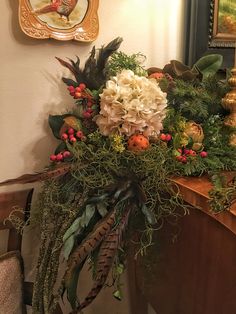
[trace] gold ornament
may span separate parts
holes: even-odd
[[[231,70],[232,76],[229,80],[229,84],[231,87],[231,91],[227,93],[223,99],[222,100],[222,105],[225,109],[230,111],[230,114],[225,118],[224,123],[227,126],[234,128],[236,128],[236,67]],[[236,146],[236,133],[235,133],[230,137],[230,141],[229,144],[235,146]]]

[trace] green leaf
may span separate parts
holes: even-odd
[[[100,215],[103,217],[108,213],[107,209],[107,205],[106,204],[102,202],[103,203],[98,203],[97,205],[97,209]]]
[[[89,204],[85,206],[87,207],[86,208],[84,213],[81,218],[82,218],[81,225],[83,225],[83,227],[87,227],[91,218],[92,218],[95,212],[95,209],[94,205]]]
[[[90,204],[86,206],[85,210],[81,216],[77,218],[66,232],[63,237],[64,247],[64,256],[67,261],[68,259],[68,258],[73,248],[75,240],[75,236],[81,232],[83,228],[87,227],[89,223],[95,212],[95,208],[94,206]]]
[[[222,65],[223,59],[222,55],[216,54],[210,54],[212,55],[208,55],[204,56],[197,61],[194,65],[193,68],[196,68],[203,76],[204,79],[210,75],[214,75],[219,70]]]
[[[144,204],[141,208],[141,210],[145,216],[149,224],[153,225],[157,223],[157,221],[155,215],[152,211],[148,209],[146,205]]]
[[[76,219],[75,220],[73,223],[66,232],[63,237],[63,242],[64,242],[72,235],[77,232],[80,226],[80,223],[81,217],[80,217]]]
[[[118,300],[121,301],[122,299],[122,292],[119,290],[115,290],[117,291],[113,292],[113,296]]]
[[[64,256],[67,261],[68,259],[70,254],[74,246],[75,241],[75,237],[74,235],[70,235],[72,236],[68,237],[64,243]]]
[[[64,123],[64,118],[70,116],[70,114],[65,114],[63,115],[49,115],[49,120],[48,118],[49,125],[52,131],[54,136],[58,139],[60,139],[60,130],[62,126]]]
[[[54,153],[57,154],[67,149],[67,146],[65,142],[61,142],[57,147],[58,148],[56,148]]]

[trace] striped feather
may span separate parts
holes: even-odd
[[[96,249],[101,242],[105,238],[112,228],[115,221],[115,212],[114,210],[108,214],[104,219],[96,225],[94,229],[78,247],[74,249],[74,250],[69,257],[66,271],[63,280],[63,284],[66,289],[69,285],[71,280],[72,280],[73,274],[75,270],[86,258],[92,251]]]
[[[39,173],[31,174],[25,174],[19,177],[12,179],[7,180],[2,182],[0,182],[0,186],[10,185],[15,184],[24,184],[36,182],[40,181],[44,181],[49,179],[58,177],[63,175],[69,172],[71,168],[71,165],[69,164],[63,164],[56,166],[54,170],[49,169]]]
[[[96,277],[94,283],[93,287],[85,299],[74,312],[70,314],[75,314],[79,312],[90,304],[94,300],[101,290],[106,282],[108,276],[111,268],[119,246],[122,238],[122,233],[123,233],[128,222],[129,215],[131,211],[130,207],[124,214],[117,228],[111,231],[104,240],[101,245],[98,256],[97,261]]]

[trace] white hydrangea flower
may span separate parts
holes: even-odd
[[[130,136],[136,132],[142,133],[146,136],[157,136],[162,128],[162,122],[165,117],[166,113],[167,102],[166,93],[163,93],[155,79],[149,79],[145,77],[136,76],[131,70],[123,70],[122,72],[108,80],[102,94],[100,94],[100,111],[95,120],[102,134],[106,136],[113,134],[122,134],[128,136]]]

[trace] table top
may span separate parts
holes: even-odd
[[[172,178],[172,182],[176,183],[183,198],[186,202],[198,209],[204,212],[222,224],[229,229],[236,235],[236,201],[229,209],[229,210],[218,213],[214,213],[210,208],[209,203],[210,198],[208,193],[213,187],[207,176],[203,176],[199,177],[176,177]],[[233,178],[236,174],[236,172],[229,172],[225,174],[229,180]]]

